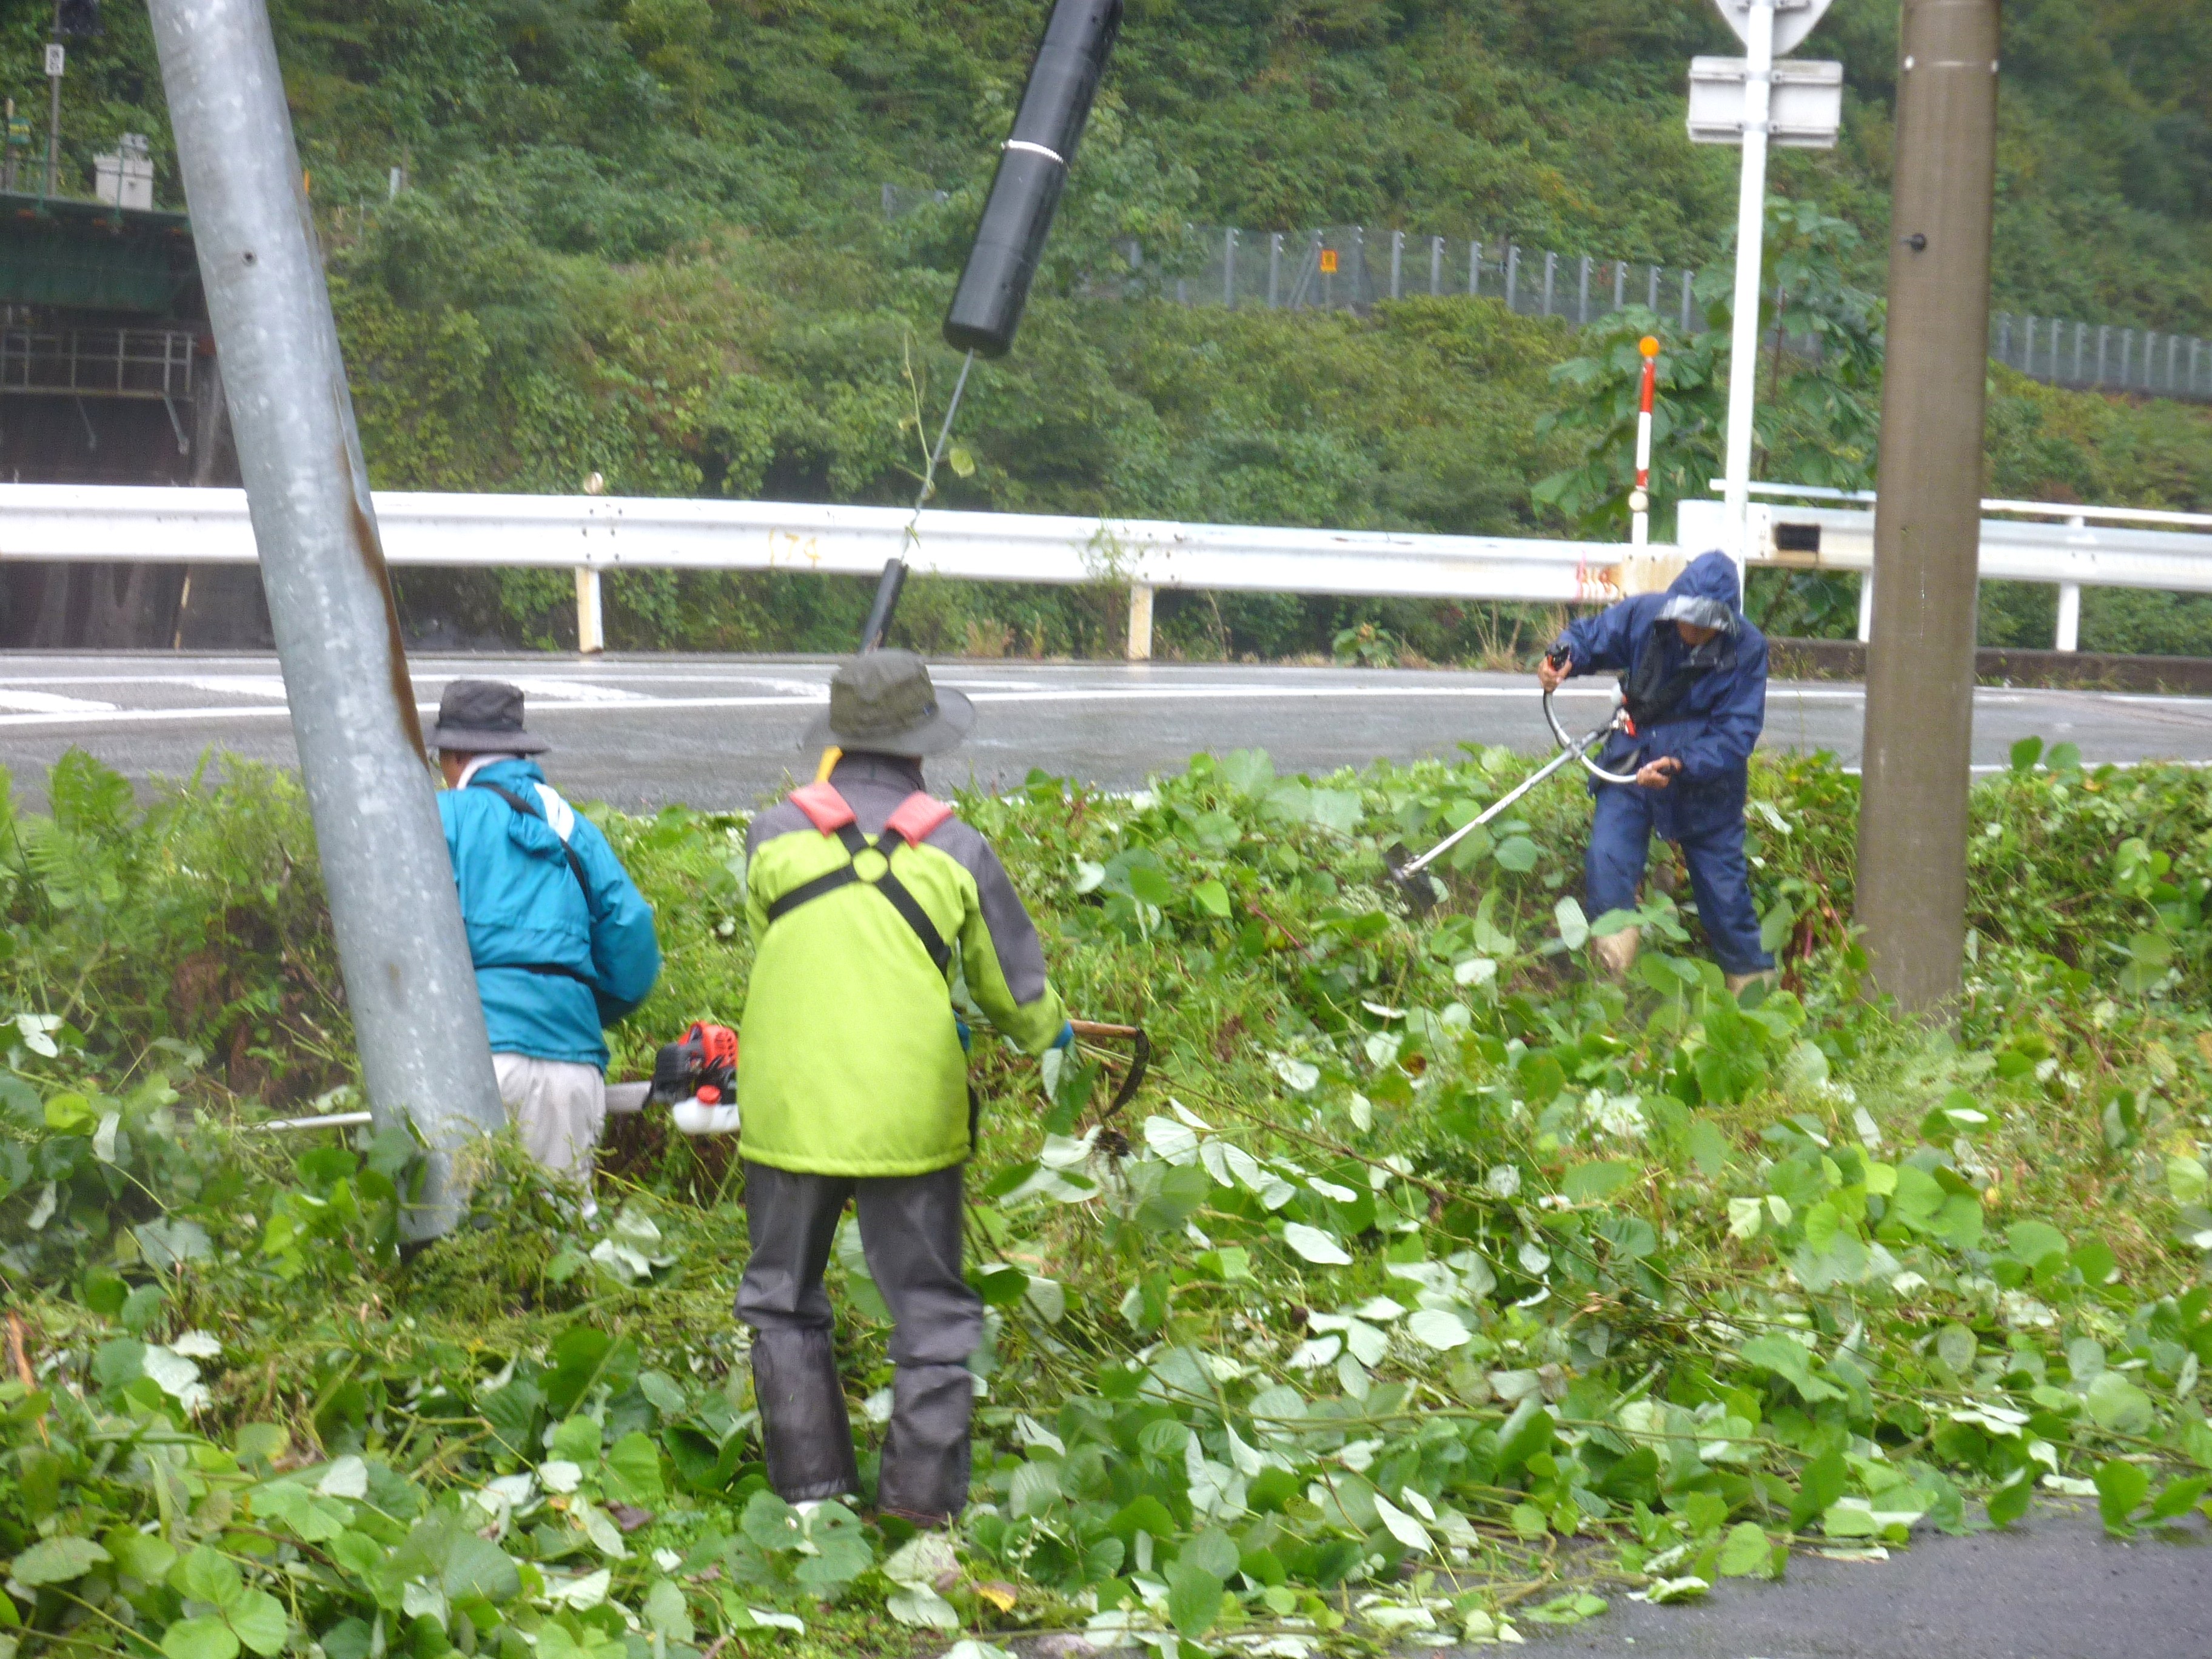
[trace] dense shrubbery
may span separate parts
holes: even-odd
[[[1900,1028],[1861,1000],[1847,917],[1855,784],[1820,758],[1761,763],[1753,779],[1754,885],[1784,982],[1747,1008],[1728,1001],[1662,879],[1642,920],[1652,945],[1626,994],[1584,976],[1588,919],[1571,899],[1583,805],[1557,789],[1468,843],[1444,912],[1412,927],[1383,900],[1378,847],[1462,820],[1522,769],[1510,756],[1297,780],[1240,752],[1117,799],[1046,778],[964,809],[1006,852],[1073,1006],[1152,1030],[1157,1080],[1111,1125],[1092,1054],[1050,1078],[981,1044],[986,1130],[971,1206],[972,1274],[990,1305],[974,1510],[953,1541],[915,1540],[834,1504],[798,1515],[764,1492],[731,1287],[744,1245],[726,1152],[625,1128],[590,1227],[505,1146],[486,1149],[467,1226],[402,1265],[391,1223],[415,1155],[406,1138],[280,1139],[251,1123],[344,1073],[345,1036],[297,793],[250,769],[137,813],[118,782],[76,757],[54,779],[55,819],[19,817],[0,841],[13,1030],[0,1100],[0,1269],[23,1346],[0,1392],[0,1550],[13,1559],[0,1643],[194,1658],[526,1650],[682,1659],[726,1635],[740,1651],[907,1651],[910,1626],[977,1639],[1071,1626],[1171,1650],[1290,1652],[1434,1629],[1482,1638],[1595,1613],[1607,1594],[1691,1596],[1719,1575],[1782,1572],[1792,1539],[1849,1551],[2021,1512],[2038,1492],[2086,1493],[2122,1532],[2197,1505],[2212,1462],[2201,1376],[2212,1352],[2205,1158],[2212,789],[2186,769],[2100,770],[2024,744],[2009,775],[1977,787],[1970,993],[1955,1036]],[[663,916],[670,974],[620,1047],[633,1070],[660,1035],[742,1000],[736,819],[672,810],[648,821],[600,816]],[[889,1374],[880,1305],[849,1237],[837,1253],[846,1375],[864,1437]],[[182,999],[183,964],[216,934],[252,941],[223,1000]]]

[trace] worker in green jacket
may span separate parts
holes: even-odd
[[[748,920],[757,950],[741,1029],[738,1082],[750,1251],[735,1307],[756,1334],[751,1356],[770,1484],[791,1503],[854,1493],[859,1480],[823,1277],[844,1204],[854,1200],[869,1271],[894,1316],[892,1410],[879,1470],[878,1508],[923,1525],[948,1522],[967,1500],[973,1384],[967,1362],[981,1341],[982,1309],[962,1268],[962,1174],[976,1129],[966,1073],[967,1030],[954,1012],[952,979],[1002,1033],[1032,1055],[1073,1040],[1060,1000],[1048,984],[1036,931],[988,842],[925,791],[920,760],[957,745],[973,724],[973,706],[957,692],[935,690],[920,658],[889,649],[850,659],[832,678],[830,710],[805,739],[843,750],[830,775],[756,817],[748,833]]]

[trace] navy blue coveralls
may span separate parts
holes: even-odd
[[[1702,649],[1711,661],[1670,712],[1635,734],[1615,732],[1600,760],[1608,772],[1632,773],[1650,761],[1673,757],[1682,767],[1665,789],[1590,782],[1595,809],[1586,862],[1586,908],[1593,918],[1613,909],[1634,909],[1653,831],[1680,847],[1702,921],[1723,972],[1746,975],[1772,968],[1773,957],[1761,947],[1759,921],[1749,889],[1743,840],[1748,758],[1763,726],[1769,653],[1764,635],[1742,615],[1735,567],[1725,553],[1715,550],[1696,557],[1663,594],[1638,595],[1568,625],[1557,643],[1571,653],[1571,676],[1613,670],[1651,685],[1664,682],[1692,656],[1673,623],[1658,621],[1668,598],[1685,595],[1723,601],[1735,615],[1735,628]]]

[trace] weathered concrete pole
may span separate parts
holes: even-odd
[[[370,1104],[380,1128],[411,1119],[434,1152],[431,1177],[402,1229],[418,1240],[447,1231],[455,1211],[450,1153],[504,1121],[449,860],[423,756],[419,723],[264,0],[151,0],[150,9],[197,247]]]
[[[2000,0],[1903,0],[1884,384],[1856,901],[1877,987],[1910,1011],[1940,1011],[1961,988],[1998,59]]]

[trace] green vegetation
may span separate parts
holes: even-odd
[[[2208,1181],[2212,785],[2188,769],[2099,770],[2030,740],[1975,794],[1969,993],[1954,1036],[1899,1026],[1862,999],[1847,916],[1856,784],[1824,758],[1759,763],[1753,779],[1754,884],[1783,986],[1731,1002],[1661,881],[1638,916],[1649,948],[1626,993],[1588,976],[1588,939],[1631,918],[1584,916],[1571,897],[1586,806],[1557,789],[1466,844],[1443,912],[1412,925],[1384,902],[1380,847],[1463,821],[1523,769],[1510,756],[1292,780],[1255,752],[1205,757],[1133,800],[1044,778],[963,808],[1006,851],[1073,1006],[1152,1030],[1155,1077],[1121,1119],[1102,1123],[1111,1056],[1083,1054],[1049,1078],[981,1040],[985,1139],[972,1173],[971,1276],[992,1308],[976,1444],[977,1503],[952,1540],[916,1539],[854,1505],[793,1512],[764,1491],[742,1340],[726,1312],[744,1241],[728,1147],[626,1127],[604,1173],[596,1228],[504,1145],[487,1149],[467,1225],[407,1263],[393,1252],[393,1208],[416,1164],[408,1137],[275,1136],[252,1125],[282,1102],[348,1099],[347,1030],[296,786],[243,766],[137,809],[123,781],[73,754],[53,774],[54,817],[11,814],[0,835],[10,1039],[0,1087],[0,1276],[21,1346],[0,1389],[0,1645],[21,1659],[88,1650],[177,1659],[539,1651],[605,1659],[906,1652],[929,1637],[982,1659],[1015,1632],[1128,1630],[1161,1654],[1348,1651],[1416,1631],[1484,1639],[1600,1614],[1610,1597],[1692,1598],[1722,1576],[1784,1573],[1793,1544],[1863,1553],[2078,1494],[2123,1535],[2201,1507],[2212,1471],[2203,1372],[2212,1354]],[[649,821],[597,813],[661,912],[670,973],[620,1046],[630,1068],[690,1018],[736,1014],[747,968],[734,864],[741,820],[672,809]],[[849,1237],[832,1269],[856,1425],[890,1377],[880,1304]]]
[[[300,138],[328,250],[371,471],[383,487],[571,491],[596,471],[614,491],[891,502],[912,499],[923,416],[939,410],[953,366],[935,331],[1037,28],[1038,0],[273,0]],[[1158,271],[1188,222],[1267,228],[1349,221],[1705,265],[1723,257],[1735,198],[1733,153],[1688,144],[1679,116],[1685,59],[1730,40],[1704,1],[1135,0],[1016,354],[979,372],[962,423],[977,467],[942,491],[951,507],[1504,533],[1586,533],[1582,506],[1529,490],[1581,459],[1546,375],[1577,349],[1566,330],[1463,301],[1381,307],[1371,319],[1237,315],[1073,298],[1082,275],[1119,269],[1115,238],[1139,237]],[[2202,9],[2158,0],[2036,0],[2008,7],[1996,301],[2014,308],[2212,331],[2212,111],[2199,70],[2212,54]],[[2186,507],[2212,506],[2212,422],[2202,410],[2037,391],[2000,374],[1990,466],[2007,492]],[[1327,654],[1340,637],[1368,659],[1480,660],[1532,619],[1424,605],[1176,594],[1161,604],[1162,647],[1190,657]],[[1895,8],[1842,0],[1818,37],[1848,68],[1846,136],[1837,151],[1779,155],[1775,180],[1838,256],[1829,292],[1882,288]],[[610,584],[611,641],[623,646],[842,649],[857,629],[866,589],[811,580],[624,573]],[[934,595],[904,618],[912,642],[935,651],[1101,653],[1118,640],[1118,600],[1103,593],[963,588]],[[105,38],[77,46],[66,89],[76,166],[124,128],[148,132],[173,198],[168,139],[143,12],[110,6]],[[406,578],[409,607],[477,635],[553,644],[571,627],[564,576]],[[2203,649],[2201,608],[2101,593],[2085,606],[2089,648]],[[1831,455],[1829,416],[1794,406],[1772,448],[1777,471],[1856,477],[1871,453],[1863,418]],[[0,0],[0,63],[30,78],[46,9],[38,0]],[[1992,641],[2044,641],[2049,593],[1992,596]],[[1832,632],[1850,608],[1810,591],[1784,597],[1772,620]],[[882,184],[944,189],[949,200],[887,222]],[[1691,482],[1704,439],[1689,430],[1662,465]],[[1879,400],[1865,365],[1850,389],[1863,416]],[[411,185],[385,201],[391,166]]]

